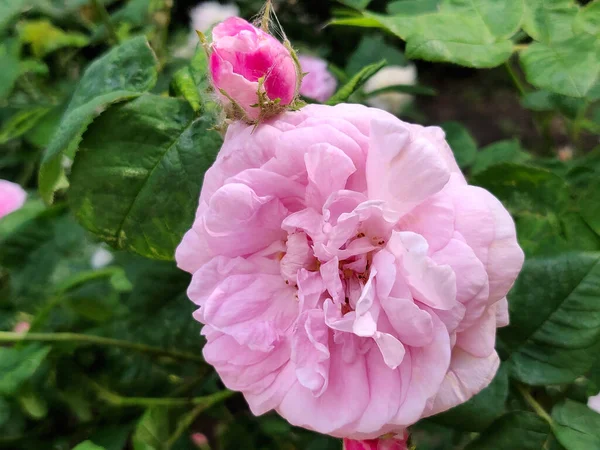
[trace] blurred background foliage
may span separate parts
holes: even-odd
[[[173,250],[192,220],[202,179],[220,145],[217,110],[208,90],[204,52],[181,56],[190,34],[190,12],[197,0],[0,0],[0,178],[17,181],[31,193],[24,208],[0,220],[0,423],[0,448],[69,450],[270,449],[340,450],[340,441],[295,428],[274,414],[253,418],[241,396],[228,393],[201,357],[200,325],[190,317],[194,309],[185,292],[189,279],[172,261]],[[275,2],[279,20],[296,49],[326,58],[342,89],[335,99],[364,102],[374,95],[360,87],[384,65],[416,64],[418,84],[399,84],[386,89],[415,96],[398,115],[425,125],[442,124],[459,164],[471,182],[494,192],[513,214],[528,261],[510,297],[512,325],[500,332],[498,347],[504,363],[492,385],[465,405],[414,426],[413,438],[418,450],[484,449],[585,450],[600,448],[600,417],[585,406],[586,398],[600,391],[600,102],[600,2],[563,0],[292,0]],[[261,0],[235,1],[243,17],[252,18],[262,7]],[[173,147],[184,160],[187,171],[171,163]],[[26,324],[27,334],[15,331]]]

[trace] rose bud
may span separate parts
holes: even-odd
[[[297,97],[299,81],[301,77],[300,70],[291,51],[271,35],[238,17],[231,17],[213,28],[213,41],[208,48],[210,56],[209,67],[214,88],[226,108],[229,117],[254,123],[277,114],[293,103]]]

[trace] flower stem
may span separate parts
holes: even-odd
[[[168,350],[163,348],[127,341],[91,335],[72,333],[30,333],[0,332],[0,343],[33,342],[71,342],[85,344],[107,346],[132,350],[157,356],[164,356],[179,360],[189,361],[204,364],[203,358],[191,353],[174,350]]]
[[[146,407],[154,407],[158,406],[167,407],[172,407],[196,405],[195,409],[202,409],[197,414],[213,405],[222,401],[232,396],[234,392],[226,390],[215,393],[207,396],[182,398],[172,397],[125,397],[111,391],[92,380],[88,379],[89,384],[97,392],[100,399],[114,406],[121,407],[133,406]]]
[[[263,13],[261,21],[261,29],[266,32],[270,31],[269,30],[269,25],[272,6],[271,0],[267,0],[265,4]]]
[[[114,27],[109,14],[101,0],[92,0],[93,5],[100,19],[105,26],[110,39],[114,45],[119,44],[119,38]]]
[[[199,404],[194,408],[190,412],[179,419],[178,424],[175,430],[165,443],[165,449],[170,450],[177,441],[187,430],[200,414],[210,406],[210,405]]]
[[[519,78],[517,74],[514,69],[510,63],[510,59],[504,64],[510,77],[521,95],[525,95],[526,91],[525,87]]]
[[[520,393],[529,406],[543,419],[552,427],[554,423],[551,417],[545,410],[533,397],[529,391],[525,386],[519,384],[517,387]]]

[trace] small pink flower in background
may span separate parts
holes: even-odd
[[[31,326],[29,322],[25,321],[20,321],[14,326],[13,331],[16,333],[26,333],[29,331],[30,327]]]
[[[207,362],[213,365],[228,388],[243,393],[253,412],[258,415],[274,409],[292,424],[337,437],[359,440],[374,439],[389,433],[400,433],[420,419],[462,404],[489,384],[499,367],[499,358],[494,348],[496,328],[508,324],[507,294],[523,265],[523,253],[517,242],[514,222],[500,202],[485,189],[467,185],[440,128],[408,124],[386,112],[359,105],[341,104],[334,107],[314,104],[253,126],[236,121],[230,125],[214,165],[206,172],[194,224],[176,250],[178,267],[194,274],[187,295],[199,307],[193,316],[204,325],[202,333],[208,339],[202,352]]]
[[[595,396],[593,396],[588,398],[588,402],[587,404],[589,408],[600,414],[600,393],[599,393]]]
[[[217,93],[227,109],[232,110],[231,99],[240,107],[251,122],[268,113],[259,107],[259,91],[267,95],[267,100],[272,101],[279,99],[279,108],[271,106],[280,112],[282,107],[291,104],[297,96],[299,71],[289,50],[280,42],[269,34],[238,17],[233,17],[222,22],[213,29],[213,41],[210,47],[210,58],[209,65],[212,81]],[[264,82],[261,87],[258,81],[264,77]]]
[[[359,441],[357,440],[344,439],[343,450],[408,450],[407,441],[407,434],[403,437],[395,436],[387,438],[383,438]]]
[[[320,102],[324,102],[330,98],[335,92],[337,85],[337,81],[333,75],[327,68],[327,62],[323,59],[312,56],[304,55],[300,55],[299,59],[303,73],[305,73],[300,90],[300,94],[311,99],[316,100]]]
[[[204,434],[200,433],[192,433],[191,438],[192,442],[199,448],[204,450],[205,449],[209,449],[209,443],[207,438]]]
[[[9,214],[22,207],[26,200],[27,194],[18,184],[4,180],[0,180],[0,218],[1,218]]]

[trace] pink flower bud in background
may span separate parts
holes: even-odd
[[[27,195],[25,191],[17,184],[4,180],[0,180],[0,218],[1,218],[11,213],[20,208],[25,202]]]
[[[204,434],[200,433],[194,433],[190,436],[192,441],[198,448],[203,449],[210,449],[207,437]]]
[[[390,438],[383,438],[367,440],[358,440],[344,439],[344,445],[343,450],[408,450],[407,441],[408,435],[406,432],[404,437],[395,436]]]
[[[600,414],[600,392],[596,395],[591,397],[589,397],[588,402],[587,404],[589,408]]]
[[[302,68],[302,72],[306,74],[302,80],[300,91],[301,95],[320,102],[324,102],[330,98],[335,92],[337,85],[337,81],[333,75],[328,70],[326,61],[317,57],[302,55],[298,57]]]
[[[242,108],[248,120],[255,121],[261,116],[266,118],[269,113],[258,105],[260,101],[258,93],[265,94],[271,102],[279,99],[279,106],[291,105],[297,95],[298,69],[290,52],[282,43],[264,31],[255,27],[239,17],[231,17],[213,28],[213,41],[210,47],[210,55],[209,68],[215,90],[226,107],[235,113],[236,105],[231,105],[232,101]],[[262,77],[264,81],[262,87],[259,81]]]
[[[31,326],[29,322],[25,321],[20,321],[14,326],[13,331],[13,332],[18,333],[26,333],[29,331],[30,327]]]

